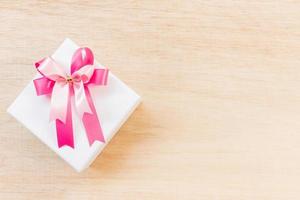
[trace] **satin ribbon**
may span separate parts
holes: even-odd
[[[55,120],[56,124],[57,139],[59,148],[65,145],[74,148],[73,130],[72,121],[71,96],[74,96],[74,101],[75,109],[84,126],[89,143],[91,145],[96,141],[105,142],[101,126],[89,90],[89,86],[94,85],[106,85],[109,71],[108,69],[97,69],[94,63],[94,59],[92,51],[88,48],[79,48],[74,52],[71,63],[70,73],[66,72],[63,67],[56,62],[49,56],[34,64],[42,77],[34,80],[34,83],[37,95],[51,95],[50,121]]]

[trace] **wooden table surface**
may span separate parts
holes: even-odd
[[[0,199],[173,199],[229,200],[278,199],[300,199],[300,5],[300,1],[258,0],[170,1],[76,1],[0,1],[0,74],[1,78],[0,97]],[[94,51],[97,59],[142,96],[143,102],[88,170],[78,174],[18,122],[6,113],[6,109],[36,73],[32,63],[38,59],[53,52],[66,36],[82,46],[90,46]]]

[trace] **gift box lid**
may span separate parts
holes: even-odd
[[[37,96],[34,86],[33,81],[30,82],[10,106],[7,111],[33,133],[38,138],[55,152],[63,159],[72,166],[75,170],[79,172],[88,167],[99,154],[139,104],[141,100],[140,96],[125,84],[118,78],[110,72],[108,78],[108,83],[106,87],[98,86],[90,87],[90,92],[102,127],[105,140],[105,143],[97,141],[91,146],[89,145],[84,128],[76,113],[72,112],[74,137],[75,148],[73,148],[66,146],[58,148],[56,135],[55,124],[54,122],[49,122],[50,102],[49,97],[43,96]],[[74,42],[67,38],[64,41],[52,56],[55,61],[68,69],[70,65],[72,55],[79,47]],[[41,75],[37,74],[35,78],[39,77]],[[104,67],[96,61],[99,66]],[[74,110],[74,105],[71,109]]]

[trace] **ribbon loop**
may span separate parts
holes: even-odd
[[[53,81],[62,80],[67,76],[67,74],[62,67],[55,62],[51,57],[48,57],[43,60],[43,61],[37,68],[37,69],[40,73],[41,74],[49,79]]]
[[[34,84],[36,91],[36,92],[38,96],[43,95],[50,94],[52,93],[53,87],[55,83],[55,82],[45,77],[42,77],[34,80]]]
[[[34,80],[34,84],[36,89],[37,95],[51,94],[51,99],[50,120],[55,120],[56,124],[58,145],[60,147],[66,145],[74,148],[72,123],[71,102],[71,95],[74,95],[75,108],[84,125],[89,142],[91,146],[96,140],[104,142],[104,138],[98,117],[89,91],[87,86],[90,84],[103,85],[107,85],[108,69],[96,69],[94,64],[94,59],[92,51],[88,48],[78,48],[75,52],[72,58],[71,71],[71,75],[64,71],[63,67],[58,64],[50,57],[48,57],[36,63],[36,67],[38,71],[43,77]]]

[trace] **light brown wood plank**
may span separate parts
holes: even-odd
[[[204,1],[200,0],[172,1],[168,0],[142,1],[0,1],[0,124],[0,199],[170,199],[233,200],[300,199],[300,1],[242,0]],[[82,46],[92,47],[97,59],[142,96],[143,102],[89,169],[79,174],[75,172],[6,112],[7,108],[36,72],[32,63],[40,58],[53,52],[66,36]]]

